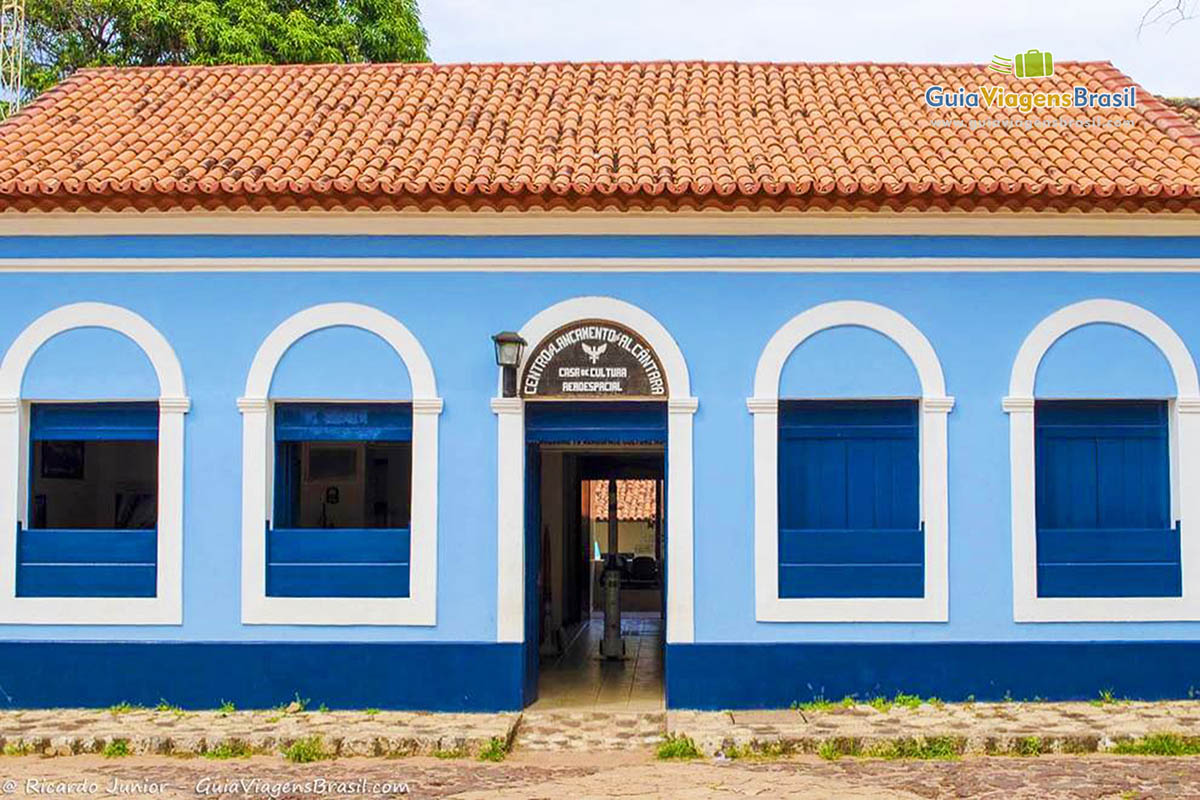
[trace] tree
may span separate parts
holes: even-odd
[[[417,0],[26,0],[27,50],[26,86],[33,95],[60,81],[78,68],[94,66],[148,66],[152,65],[370,62],[427,61],[427,36],[420,23]]]

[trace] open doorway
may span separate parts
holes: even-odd
[[[541,708],[617,708],[629,710],[653,710],[663,708],[663,648],[665,636],[667,525],[665,514],[665,444],[639,432],[637,442],[563,441],[568,435],[536,436],[536,411],[527,449],[526,630],[527,699]],[[598,435],[594,429],[588,438],[619,438]]]
[[[604,705],[637,708],[662,707],[662,656],[665,598],[665,521],[663,517],[663,448],[634,445],[602,448],[544,445],[540,447],[541,556],[538,570],[539,654],[539,707]],[[608,651],[604,649],[607,623],[620,633],[610,631]]]

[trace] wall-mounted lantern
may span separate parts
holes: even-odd
[[[502,368],[503,381],[502,386],[502,393],[504,397],[517,397],[517,367],[520,362],[526,342],[519,334],[511,331],[504,331],[491,336],[494,343],[496,364]]]

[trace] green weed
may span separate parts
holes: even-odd
[[[4,756],[22,756],[32,754],[33,748],[28,744],[22,741],[20,742],[10,742],[5,744],[3,750]]]
[[[464,745],[460,744],[453,748],[447,749],[437,748],[432,753],[433,756],[440,759],[454,759],[463,758],[468,755],[467,749]]]
[[[1018,756],[1033,757],[1040,756],[1046,749],[1046,744],[1039,736],[1029,736],[1017,739],[1013,743],[1012,750],[1013,754]]]
[[[478,757],[482,761],[501,762],[507,757],[507,749],[503,740],[499,737],[491,737],[487,743],[481,750]]]
[[[952,736],[930,736],[932,737],[905,738],[883,741],[870,746],[865,751],[865,756],[892,760],[903,759],[937,760],[958,759],[965,748],[965,738]]]
[[[319,736],[309,736],[294,741],[282,750],[283,756],[289,761],[296,763],[309,763],[325,759],[332,758],[332,754],[326,749],[323,742]]]
[[[232,739],[221,742],[214,748],[205,751],[202,755],[206,758],[216,760],[251,757],[252,753],[251,747],[240,740]]]
[[[227,716],[234,713],[237,710],[233,702],[222,700],[220,706],[218,707],[218,711],[221,716]]]
[[[1112,751],[1117,754],[1126,755],[1173,756],[1200,755],[1200,737],[1187,737],[1166,733],[1161,734],[1152,734],[1142,738],[1117,742]]]
[[[691,737],[681,734],[675,734],[668,732],[665,738],[658,746],[656,753],[657,758],[661,760],[679,760],[699,758],[701,754]]]
[[[131,755],[132,753],[127,739],[119,738],[110,740],[105,746],[102,751],[102,755],[107,758],[125,757]]]
[[[369,716],[374,716],[380,714],[380,709],[376,708],[368,708],[363,712]]]

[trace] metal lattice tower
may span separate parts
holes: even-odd
[[[19,108],[22,98],[22,70],[24,58],[24,0],[0,0],[0,101],[7,104],[9,113],[15,112]],[[4,108],[0,108],[0,120],[5,116]]]

